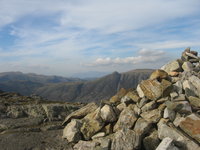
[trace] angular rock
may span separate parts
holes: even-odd
[[[157,105],[155,101],[151,101],[153,102],[150,102],[146,104],[141,108],[142,112],[149,111],[156,108]]]
[[[125,95],[128,97],[134,102],[137,103],[138,102],[140,98],[137,92],[135,91],[130,91]]]
[[[146,98],[142,98],[137,104],[138,107],[141,108],[150,101]]]
[[[183,89],[182,82],[181,81],[177,81],[173,86],[173,91],[177,92],[178,94],[182,94],[183,93]]]
[[[151,74],[151,75],[149,79],[151,80],[158,79],[156,80],[161,81],[163,79],[167,79],[168,77],[168,73],[163,70],[159,69],[155,71]]]
[[[144,112],[140,115],[147,121],[152,123],[156,123],[160,120],[161,116],[161,111],[157,109],[155,109],[150,111]]]
[[[178,60],[172,61],[160,68],[163,70],[168,73],[173,72],[174,71],[179,72],[183,69],[181,69],[181,65],[179,61]]]
[[[158,136],[160,139],[164,139],[164,138],[168,137],[178,142],[179,142],[180,146],[180,149],[192,150],[196,149],[194,150],[199,150],[199,145],[189,139],[183,134],[174,128],[173,127],[169,127],[166,123],[167,122],[163,119],[162,118],[158,124],[157,123],[158,127]]]
[[[105,126],[101,129],[101,132],[103,132],[107,135],[113,133],[113,128],[112,124],[109,124]]]
[[[197,59],[199,58],[195,55],[189,52],[186,52],[185,54],[190,57],[196,59]]]
[[[144,93],[141,88],[140,84],[138,84],[137,89],[136,89],[140,98],[143,98],[145,96]]]
[[[171,100],[172,99],[174,99],[178,97],[179,96],[178,93],[174,92],[170,93]]]
[[[124,103],[120,103],[119,106],[118,104],[116,108],[121,112],[126,108],[126,104]]]
[[[163,79],[161,83],[155,80],[147,80],[143,81],[140,83],[140,87],[142,91],[147,98],[152,100],[156,100],[162,96],[167,96],[170,92],[172,88],[172,84],[168,81]]]
[[[127,129],[122,129],[124,130],[120,130],[115,133],[114,136],[111,147],[111,150],[135,150],[139,148],[140,147],[141,139],[133,130]]]
[[[169,72],[168,75],[172,77],[177,77],[179,74],[179,72],[171,71],[173,72]]]
[[[80,120],[78,120],[72,119],[70,123],[64,128],[63,133],[63,138],[65,138],[69,141],[67,142],[77,142],[82,139],[80,129],[82,124]]]
[[[140,136],[143,138],[144,135],[148,133],[152,126],[152,123],[145,120],[146,119],[140,118],[136,121],[136,122],[133,130]]]
[[[98,133],[93,136],[92,135],[92,139],[101,138],[99,137],[104,137],[105,135],[105,133],[104,132],[100,132]]]
[[[157,150],[178,150],[180,149],[176,147],[173,142],[173,139],[172,139],[168,137],[166,137],[166,139],[165,137],[156,149]]]
[[[80,140],[75,146],[74,144],[73,150],[109,150],[111,146],[111,140],[108,138],[97,138],[99,139],[95,139],[92,141],[84,141]]]
[[[115,122],[117,119],[116,115],[113,109],[110,105],[104,105],[101,109],[100,111],[101,115],[100,113],[102,119],[104,120],[102,121],[109,122]]]
[[[175,111],[171,110],[167,108],[165,108],[163,118],[166,118],[164,119],[168,118],[172,121],[175,119],[176,115]]]
[[[137,119],[137,116],[135,114],[134,110],[133,110],[129,108],[125,108],[120,114],[119,118],[117,122],[114,127],[114,132],[115,132],[124,128],[130,129],[131,128],[132,128]]]
[[[194,68],[193,64],[190,62],[184,62],[182,66],[183,70],[186,71],[192,71]]]
[[[84,117],[88,114],[96,110],[98,107],[95,103],[90,103],[85,106],[73,112],[65,118],[64,123],[63,121],[62,125],[65,125],[71,121],[71,119],[80,119]]]
[[[198,96],[199,95],[197,90],[195,86],[188,80],[185,80],[183,83],[183,89],[185,90],[185,94],[187,97],[192,96]]]
[[[176,102],[168,101],[165,103],[168,109],[171,110],[175,111],[179,113],[188,114],[192,113],[192,110],[190,104],[186,101],[180,101]]]
[[[193,84],[197,91],[198,96],[200,97],[200,79],[197,77],[193,75],[194,76],[190,76],[189,79],[189,81]]]
[[[188,98],[188,99],[191,105],[195,107],[199,107],[200,109],[200,98],[195,97],[191,96],[189,97]]]
[[[130,97],[126,96],[124,96],[123,98],[122,96],[121,103],[125,103],[128,107],[129,104],[133,103],[133,101]]]
[[[155,150],[160,143],[160,141],[158,137],[158,133],[156,129],[155,131],[154,131],[148,136],[143,139],[143,143],[145,150]]]
[[[196,139],[200,144],[200,118],[195,115],[196,114],[192,114],[188,116],[183,120],[181,121],[179,127],[180,125],[180,128],[193,138]]]
[[[83,122],[83,124],[81,128],[81,132],[86,140],[88,140],[99,131],[104,127],[105,123],[102,119],[100,115],[100,111],[99,107],[96,111],[91,113],[84,117]]]

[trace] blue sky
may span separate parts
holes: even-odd
[[[55,75],[71,76],[76,73],[87,72],[91,71],[106,72],[118,71],[122,72],[138,68],[158,68],[169,61],[180,57],[181,53],[186,47],[190,47],[195,50],[199,51],[200,45],[200,0],[136,0],[43,0],[0,0],[0,72],[13,71],[31,72],[40,74]]]

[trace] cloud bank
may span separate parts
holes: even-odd
[[[164,51],[158,50],[141,49],[138,53],[140,55],[136,56],[121,58],[120,57],[114,58],[107,57],[105,58],[97,58],[93,63],[89,64],[86,65],[91,66],[100,66],[117,65],[124,65],[131,64],[135,65],[141,63],[141,64],[146,63],[154,63],[163,60],[165,57],[166,59],[166,53]]]

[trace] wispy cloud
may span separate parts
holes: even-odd
[[[200,4],[199,0],[156,0],[152,1],[146,0],[142,0],[138,1],[134,0],[99,0],[69,0],[65,1],[61,0],[36,0],[32,1],[22,0],[0,0],[0,60],[2,64],[5,63],[7,67],[6,70],[18,69],[21,70],[23,65],[28,62],[28,66],[48,66],[41,69],[33,68],[33,72],[37,72],[57,74],[65,74],[66,70],[71,73],[81,71],[87,71],[91,69],[95,70],[97,65],[102,67],[97,68],[103,70],[106,68],[109,69],[109,66],[118,66],[113,69],[124,70],[124,65],[131,66],[154,67],[157,65],[153,62],[162,62],[164,56],[168,57],[169,50],[174,50],[190,46],[195,48],[200,46],[199,42],[200,36],[200,19],[199,12]],[[15,68],[9,65],[10,62],[15,63],[20,63]],[[6,42],[2,40],[12,38],[12,43]],[[26,71],[28,67],[25,66],[23,70]],[[171,60],[177,56],[174,54]],[[80,62],[87,65],[80,65]],[[3,42],[6,47],[3,46]]]

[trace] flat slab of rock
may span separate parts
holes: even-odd
[[[200,118],[195,115],[196,114],[192,114],[188,116],[183,120],[181,121],[179,125],[181,129],[187,133],[189,135],[200,143]]]
[[[157,150],[178,150],[180,149],[176,147],[173,143],[173,139],[172,139],[168,137],[166,137],[166,139],[165,137],[156,149]]]
[[[62,124],[63,125],[65,125],[71,121],[71,119],[80,119],[84,117],[88,114],[96,110],[98,107],[95,103],[90,103],[85,106],[75,111],[68,115]]]
[[[180,62],[178,60],[172,61],[160,68],[163,70],[167,72],[168,73],[175,71],[180,72],[178,71],[182,71],[181,70]]]
[[[160,120],[161,116],[161,111],[157,109],[155,109],[150,111],[144,112],[140,115],[146,120],[149,122],[154,123],[156,123]]]

